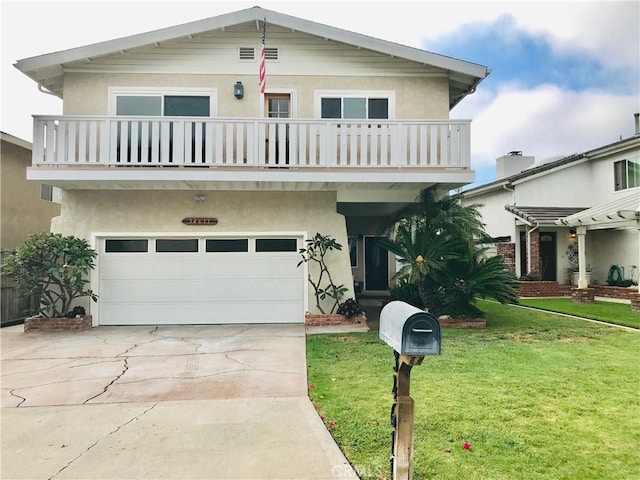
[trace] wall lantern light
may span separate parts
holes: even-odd
[[[234,88],[234,96],[239,100],[243,98],[244,96],[244,88],[243,83],[239,81],[235,83]]]
[[[569,233],[569,237],[572,239],[575,239],[576,237],[576,230],[574,229],[570,229]]]

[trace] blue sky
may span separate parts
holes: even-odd
[[[476,171],[476,184],[495,180],[495,158],[516,149],[541,161],[586,151],[634,134],[633,113],[640,111],[640,2],[636,1],[412,1],[379,2],[373,1],[267,1],[126,1],[38,2],[1,0],[2,54],[2,130],[31,141],[31,114],[61,114],[61,101],[37,91],[35,84],[11,66],[19,59],[175,25],[257,5],[291,15],[488,66],[493,72],[479,86],[477,92],[463,100],[451,113],[451,118],[472,118],[472,166]]]

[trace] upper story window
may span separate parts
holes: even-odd
[[[625,159],[614,163],[614,179],[615,191],[628,189],[636,187],[640,187],[640,162],[636,159]]]
[[[390,119],[394,117],[395,103],[395,96],[393,92],[316,92],[316,105],[317,117],[328,119]]]
[[[111,96],[112,100],[112,113],[119,116],[174,116],[207,117],[215,116],[216,91],[200,91],[187,89],[162,91],[158,89],[128,88],[122,88],[113,88]]]

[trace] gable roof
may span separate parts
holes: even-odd
[[[19,60],[13,65],[46,89],[63,98],[63,78],[65,64],[112,54],[176,39],[200,34],[214,30],[220,30],[247,22],[256,22],[256,28],[260,28],[259,22],[265,21],[272,24],[350,45],[442,69],[448,73],[449,83],[450,109],[467,95],[473,93],[476,87],[491,71],[486,67],[476,64],[360,34],[257,7],[256,7],[171,27],[29,58]]]
[[[551,162],[535,165],[520,172],[505,178],[498,179],[476,187],[468,189],[462,192],[462,196],[473,196],[491,192],[497,190],[501,190],[506,187],[512,187],[514,183],[528,179],[537,175],[550,173],[555,169],[569,165],[601,157],[636,148],[640,148],[640,133],[633,136],[581,153],[574,154]]]

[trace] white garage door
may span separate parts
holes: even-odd
[[[297,251],[302,241],[295,237],[240,237],[233,238],[106,238],[101,240],[98,275],[98,321],[100,325],[214,324],[243,323],[300,323],[304,321],[304,272],[302,267],[297,267],[300,257]]]

